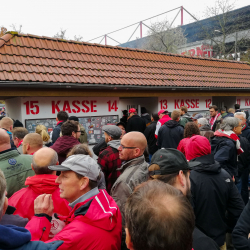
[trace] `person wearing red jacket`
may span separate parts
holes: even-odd
[[[49,166],[49,169],[62,172],[55,182],[59,183],[60,193],[60,197],[65,199],[70,202],[69,206],[73,208],[68,216],[58,216],[61,220],[65,221],[66,225],[54,238],[48,241],[49,232],[51,227],[50,219],[53,213],[53,198],[49,195],[43,194],[37,197],[34,203],[35,216],[29,222],[25,227],[30,231],[32,236],[32,240],[42,240],[47,242],[53,242],[60,239],[64,243],[57,249],[62,250],[74,249],[81,250],[90,249],[107,250],[105,249],[117,250],[121,248],[121,242],[122,220],[119,208],[110,195],[104,190],[98,190],[97,185],[97,181],[100,177],[100,169],[95,160],[88,155],[71,155],[61,165]]]
[[[70,212],[71,208],[68,206],[68,202],[64,199],[60,198],[59,184],[55,182],[56,178],[56,171],[51,170],[47,167],[50,165],[54,165],[58,164],[58,158],[57,154],[54,150],[50,148],[44,147],[36,152],[33,156],[32,162],[31,166],[35,173],[35,176],[29,177],[26,180],[25,185],[30,186],[20,190],[13,194],[9,200],[9,205],[10,205],[16,208],[15,214],[19,215],[24,218],[28,218],[30,220],[34,215],[34,200],[41,194],[51,194],[54,202],[54,213],[56,213],[63,216],[67,216]],[[52,225],[50,235],[50,239],[63,228],[65,224],[53,216]]]
[[[166,123],[164,122],[166,122],[170,120],[171,120],[171,119],[168,114],[168,111],[163,109],[161,109],[158,113],[159,119],[156,126],[155,135],[156,140],[158,137],[158,132],[162,125]]]

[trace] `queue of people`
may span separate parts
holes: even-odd
[[[50,136],[44,126],[38,125],[35,133],[30,133],[22,126],[14,128],[14,121],[8,117],[0,119],[0,249],[128,249],[135,250],[172,249],[181,250],[250,249],[248,237],[250,227],[248,183],[250,160],[250,128],[247,123],[247,114],[236,107],[236,112],[219,111],[214,105],[209,108],[210,116],[209,120],[198,113],[191,116],[185,106],[170,113],[166,110],[161,110],[150,117],[145,108],[140,118],[135,108],[131,108],[127,113],[123,111],[122,121],[115,125],[106,125],[102,127],[103,139],[92,149],[98,158],[94,159],[91,151],[86,142],[86,132],[76,117],[70,117],[63,110],[57,113],[57,124]]]

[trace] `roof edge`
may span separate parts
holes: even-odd
[[[7,32],[1,37],[0,38],[0,47],[1,47],[10,40],[13,36],[14,35],[18,34],[18,32]]]

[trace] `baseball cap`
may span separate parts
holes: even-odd
[[[154,164],[158,165],[160,168],[160,170],[151,171],[150,170],[149,175],[159,175],[170,174],[175,173],[181,170],[192,170],[194,166],[200,165],[200,162],[187,162],[187,161],[183,153],[176,149],[168,148],[169,149],[162,148],[157,151],[153,156],[151,160],[151,165]]]
[[[75,116],[71,116],[70,115],[69,120],[71,120],[79,122],[79,118]]]
[[[168,113],[168,111],[166,110],[162,109],[158,112],[158,116],[163,113]]]
[[[118,126],[114,125],[104,125],[102,128],[102,130],[112,137],[113,138],[120,138],[120,137],[122,133],[121,129]]]
[[[136,110],[135,108],[131,108],[130,110],[129,108],[129,113],[133,113],[137,111]]]
[[[192,116],[192,119],[196,120],[204,117],[200,114],[196,114],[193,118]]]
[[[100,169],[96,161],[88,155],[83,155],[77,154],[79,155],[73,155],[68,157],[65,161],[60,164],[62,165],[49,166],[48,168],[52,170],[59,171],[73,171],[83,176],[87,177],[91,180],[93,181],[97,181],[98,177],[99,177]]]

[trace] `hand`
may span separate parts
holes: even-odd
[[[35,214],[39,214],[44,213],[50,216],[52,216],[54,207],[52,198],[50,194],[42,194],[37,197],[34,202],[34,210]]]

